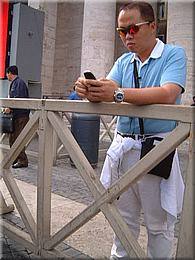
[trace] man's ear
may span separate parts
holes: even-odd
[[[157,26],[155,21],[154,21],[150,23],[150,27],[152,30],[152,32],[156,34]]]

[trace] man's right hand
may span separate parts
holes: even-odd
[[[78,95],[79,96],[84,99],[84,98],[88,98],[89,94],[88,91],[88,87],[86,83],[86,79],[84,77],[80,77],[75,83],[75,90]]]

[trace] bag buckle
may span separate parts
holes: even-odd
[[[138,137],[138,139],[141,139],[141,141],[145,141],[146,140],[146,136],[143,134],[139,134]]]
[[[140,140],[145,141],[147,139],[152,137],[152,135],[148,134],[139,134],[138,139],[142,139]]]

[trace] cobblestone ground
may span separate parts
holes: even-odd
[[[84,182],[75,168],[71,166],[69,157],[67,157],[66,151],[62,149],[60,159],[57,160],[52,172],[52,193],[59,195],[65,198],[85,205],[89,205],[93,200],[93,198]],[[1,259],[34,259],[39,258],[28,250],[19,245],[17,242],[11,240],[3,234],[3,230],[1,230],[0,235],[0,242],[2,250],[0,255]],[[14,176],[16,179],[32,185],[37,185],[37,158],[35,157],[29,156],[29,167],[26,169],[17,169],[13,171]],[[82,252],[67,244],[63,242],[60,246],[59,250],[65,250],[67,254],[71,257],[79,259],[81,258],[86,259],[91,259],[87,254],[82,254]],[[96,174],[99,176],[105,156],[105,151],[103,152],[104,149],[107,149],[110,143],[106,142],[101,144],[99,155],[99,159],[97,167],[95,170]],[[12,222],[16,223],[16,225],[22,229],[24,229],[24,225],[20,219],[12,213],[13,214],[8,214],[2,216]],[[188,161],[188,157],[186,153],[182,152],[179,154],[181,159],[182,172],[185,173]],[[29,145],[28,149],[36,151],[37,147],[36,141],[35,139],[34,143]],[[176,237],[178,236],[179,220],[176,229]],[[104,246],[104,238],[102,238],[102,246]],[[94,244],[94,251],[95,249],[95,242]],[[144,223],[141,224],[144,226]]]

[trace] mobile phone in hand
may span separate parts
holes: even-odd
[[[96,78],[92,72],[88,70],[85,70],[87,71],[83,71],[85,72],[83,73],[85,78],[88,79],[96,80]],[[99,103],[101,101],[91,101],[90,99],[90,101],[95,103]]]
[[[96,80],[96,78],[91,71],[87,70],[88,71],[84,71],[84,73],[83,73],[86,79],[91,79]]]

